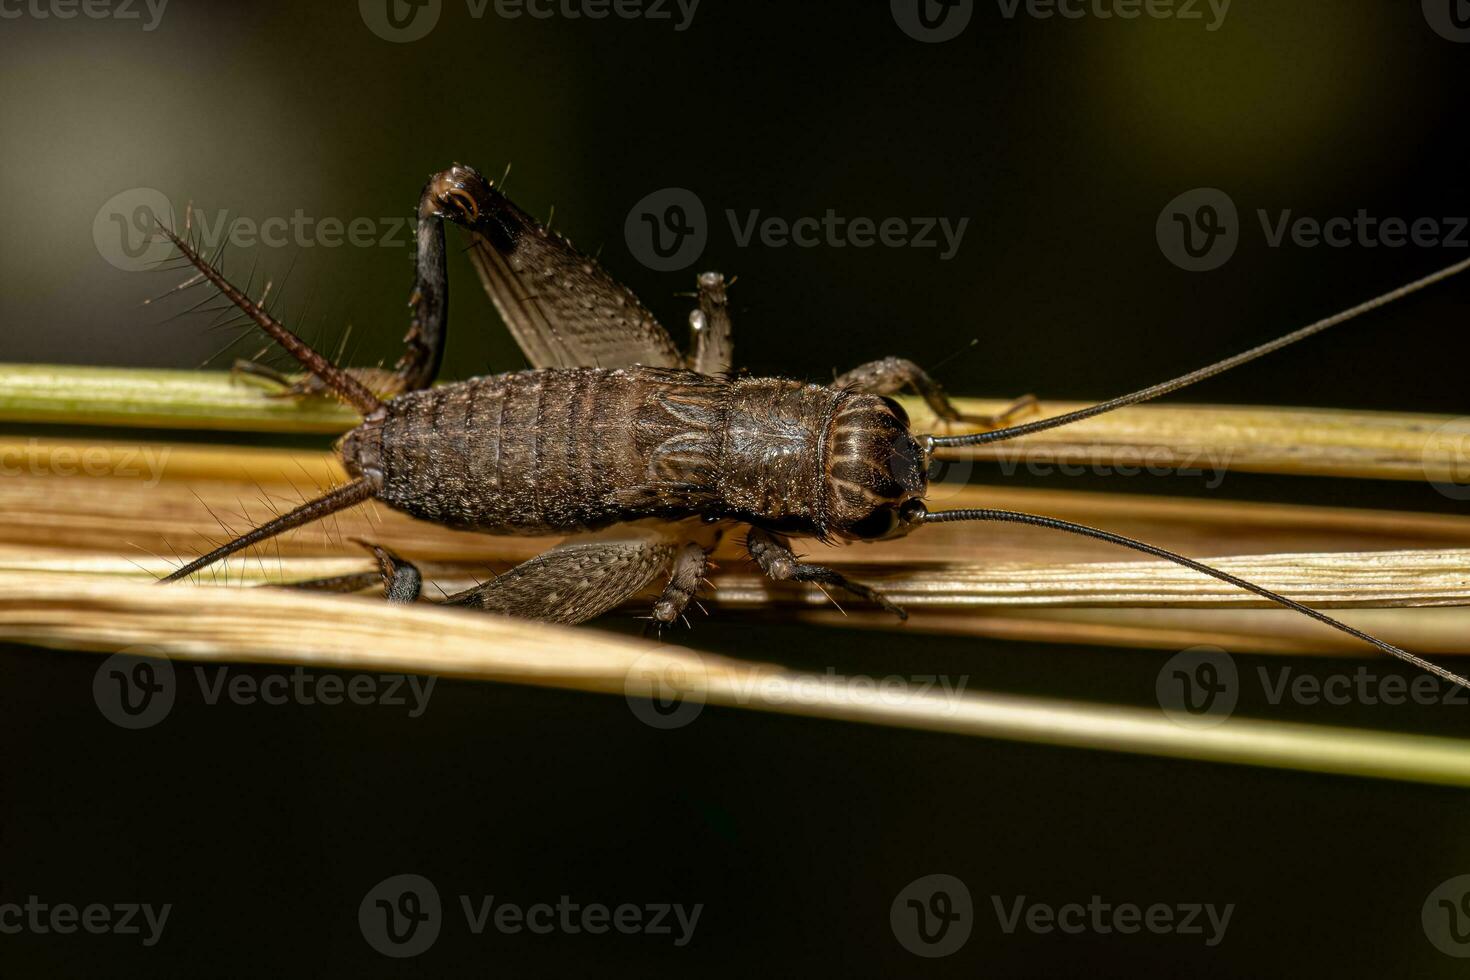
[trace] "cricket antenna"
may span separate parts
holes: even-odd
[[[1252,593],[1279,605],[1304,615],[1374,646],[1378,649],[1461,687],[1470,689],[1470,680],[1411,653],[1348,625],[1315,609],[1236,576],[1181,555],[1147,543],[1103,530],[1050,517],[1021,512],[987,509],[963,509],[913,514],[919,523],[930,524],[966,521],[1006,522],[1058,530],[1099,540],[1172,562]]]
[[[159,229],[179,250],[186,260],[226,298],[242,311],[311,373],[316,376],[337,396],[366,417],[381,408],[380,400],[356,379],[330,362],[268,313],[261,304],[251,299],[226,279],[220,270],[201,255],[190,243],[159,223]]]
[[[182,579],[240,550],[369,499],[374,493],[374,487],[367,478],[358,478],[298,507],[290,512],[246,533],[183,566],[160,581],[167,584]]]
[[[1343,311],[1248,350],[1176,378],[1082,409],[1054,417],[979,433],[955,436],[928,436],[931,450],[973,446],[1003,441],[1067,425],[1162,396],[1237,367],[1396,301],[1469,269],[1470,259],[1466,259]]]

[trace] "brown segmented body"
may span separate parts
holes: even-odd
[[[782,379],[731,378],[730,314],[725,279],[713,271],[697,277],[699,306],[691,313],[691,350],[685,355],[630,290],[512,203],[472,168],[457,166],[431,177],[421,196],[413,315],[404,354],[389,373],[341,370],[284,326],[174,232],[162,231],[197,270],[209,282],[311,373],[310,384],[254,367],[298,396],[330,390],[362,413],[364,423],[345,436],[338,448],[353,480],[184,564],[163,580],[174,582],[248,547],[374,497],[419,518],[480,531],[557,534],[632,523],[631,528],[602,531],[602,540],[560,545],[488,582],[446,598],[445,603],[562,622],[580,622],[609,611],[669,571],[652,618],[672,623],[693,599],[724,519],[748,523],[746,552],[770,578],[840,588],[905,617],[881,592],[797,555],[781,532],[865,540],[899,536],[934,522],[992,521],[1052,528],[1121,546],[1192,569],[1306,615],[1467,689],[1470,680],[1253,583],[1142,541],[1042,515],[987,509],[929,512],[924,502],[929,452],[990,443],[1076,422],[1186,387],[1470,269],[1469,259],[1205,368],[1075,412],[1014,426],[1004,419],[1035,400],[1023,399],[997,419],[963,415],[919,364],[893,356],[854,368],[826,387]],[[429,391],[442,359],[447,310],[444,219],[463,225],[471,232],[470,254],[487,292],[535,370],[472,380]],[[904,411],[884,394],[913,387],[941,420],[983,423],[986,432],[954,437],[913,436]],[[385,549],[371,545],[390,602],[416,601],[423,583],[418,569]],[[334,590],[357,587],[357,575],[304,584]],[[666,533],[644,536],[640,524],[664,525]]]
[[[922,493],[922,473],[893,463],[898,440],[908,438],[906,425],[883,398],[785,379],[713,377],[683,370],[637,367],[622,369],[544,369],[496,375],[398,396],[342,441],[341,452],[348,468],[380,483],[377,498],[406,513],[453,527],[495,533],[552,534],[598,529],[616,523],[654,517],[677,519],[696,515],[746,520],[766,527],[823,534],[867,512],[881,500],[884,483]]]

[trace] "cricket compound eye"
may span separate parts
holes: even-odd
[[[893,399],[885,396],[881,400],[904,426],[908,427],[911,423],[908,413],[900,403]]]
[[[848,528],[848,533],[857,538],[864,540],[876,540],[887,536],[899,528],[900,522],[899,514],[896,508],[886,506],[877,508],[866,517]]]
[[[899,512],[900,522],[905,526],[910,528],[924,523],[928,512],[924,501],[915,499],[907,502],[901,507]]]

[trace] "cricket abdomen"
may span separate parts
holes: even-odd
[[[675,518],[698,513],[714,484],[719,435],[729,384],[722,379],[666,369],[551,369],[508,373],[405,394],[386,404],[383,418],[365,423],[342,440],[341,451],[348,468],[381,482],[376,498],[413,516],[453,527],[495,533],[569,533],[652,516]]]

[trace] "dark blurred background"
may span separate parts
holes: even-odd
[[[317,230],[229,248],[231,270],[277,279],[282,314],[322,346],[363,364],[396,357],[412,268],[406,220],[427,174],[457,160],[501,176],[515,200],[600,256],[681,338],[694,272],[712,266],[734,275],[738,363],[753,371],[819,378],[889,353],[913,357],[961,394],[1101,399],[1188,370],[1466,256],[1469,242],[1463,101],[1470,48],[1454,0],[1174,3],[1171,16],[1101,17],[1127,0],[1067,4],[1084,17],[1040,17],[1024,2],[923,3],[946,42],[925,41],[915,0],[880,3],[644,2],[641,17],[587,18],[597,0],[483,8],[461,1],[120,5],[98,20],[60,0],[5,0],[0,18],[0,360],[220,369],[263,345],[177,319],[138,306],[180,277],[137,269],[129,223],[141,202],[196,207],[206,225],[311,217]],[[0,972],[8,975],[547,974],[666,971],[1034,976],[1078,974],[1459,975],[1464,968],[1427,941],[1419,912],[1431,889],[1470,868],[1466,795],[1455,791],[1013,745],[707,709],[688,727],[661,732],[639,722],[622,699],[440,681],[422,718],[375,707],[212,705],[188,682],[166,721],[141,732],[119,730],[93,704],[94,657],[8,647],[3,670],[0,901],[174,903],[158,945],[116,935],[0,935]],[[1445,286],[1197,389],[1192,400],[1464,413],[1466,281]],[[969,687],[1150,705],[1160,654],[787,626],[723,615],[692,633],[691,645],[838,672],[967,675]],[[704,904],[692,942],[676,948],[668,936],[469,934],[455,895],[515,901]],[[1200,936],[1002,933],[988,896],[1062,904],[1096,895],[1113,902],[1236,904],[1225,941],[1208,949]],[[1231,476],[1214,491],[1187,477],[1067,480],[1064,487],[1451,511],[1465,507],[1427,485]],[[727,218],[824,216],[968,221],[957,248],[740,245]],[[358,905],[378,881],[405,872],[435,881],[449,917],[437,943],[413,960],[382,957],[358,930]],[[976,899],[975,936],[943,960],[912,956],[889,927],[889,906],[910,881],[938,872],[960,877]],[[1169,203],[1196,187],[1221,190],[1238,211],[1236,251],[1207,272],[1180,269],[1157,229]],[[454,254],[448,378],[523,366],[463,257]],[[636,205],[670,187],[691,190],[706,211],[703,251],[681,271],[652,269],[624,230]],[[1442,245],[1272,245],[1258,215],[1327,218],[1432,219]],[[1464,735],[1463,707],[1273,707],[1272,717]],[[372,245],[336,244],[321,219],[370,222]]]

